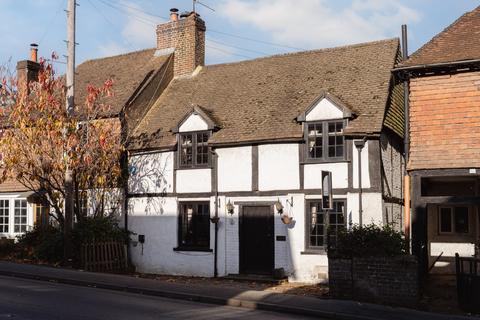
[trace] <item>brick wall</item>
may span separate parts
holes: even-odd
[[[205,33],[206,29],[204,21],[194,14],[177,21],[171,21],[157,26],[157,49],[161,50],[174,49],[174,72],[175,76],[180,76],[190,74],[198,67],[205,64]]]
[[[410,125],[411,143],[409,169],[469,168],[480,167],[480,71],[450,75],[425,77],[412,79],[410,85]]]
[[[413,256],[404,256],[406,257],[386,258],[364,258],[342,259],[329,259],[329,284],[331,296],[335,298],[345,298],[380,303],[391,304],[401,306],[413,306],[418,303],[419,295],[418,270],[418,264]]]

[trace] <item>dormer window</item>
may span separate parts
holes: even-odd
[[[207,167],[210,163],[210,149],[208,146],[208,140],[211,134],[209,131],[204,131],[198,132],[179,133],[179,155],[180,167],[184,168],[201,167]]]
[[[345,125],[345,120],[339,119],[341,120],[314,122],[307,122],[305,125],[305,138],[307,145],[306,158],[310,160],[341,160],[345,159],[345,142],[343,132]]]
[[[178,168],[182,169],[197,168],[205,168],[210,166],[211,160],[211,149],[208,144],[208,143],[213,131],[217,128],[207,112],[199,106],[195,106],[192,110],[187,113],[179,123],[172,131],[177,134],[177,148]]]
[[[306,111],[297,117],[297,121],[303,122],[305,146],[304,157],[307,162],[329,162],[346,160],[346,149],[344,131],[348,123],[348,119],[352,117],[352,112],[337,98],[328,93],[323,92],[310,106]]]

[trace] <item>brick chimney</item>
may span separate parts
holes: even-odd
[[[198,66],[203,66],[205,62],[205,30],[206,32],[205,22],[201,19],[199,15],[193,12],[186,14],[182,14],[179,19],[178,13],[178,9],[173,8],[170,12],[170,21],[166,23],[158,25],[156,30],[157,36],[157,49],[164,53],[174,52],[174,77],[192,74]]]
[[[16,67],[17,71],[17,77],[18,87],[26,87],[29,83],[38,79],[38,73],[40,69],[40,65],[38,62],[37,54],[38,52],[38,44],[31,44],[30,53],[30,60],[24,60],[18,62]]]

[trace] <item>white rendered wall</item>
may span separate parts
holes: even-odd
[[[251,145],[246,147],[224,148],[215,149],[218,156],[218,187],[220,192],[233,191],[248,191],[252,190],[252,149]]]
[[[129,193],[169,193],[173,191],[174,152],[156,152],[158,153],[143,154],[130,156],[129,160],[130,174],[128,185]]]
[[[381,193],[362,193],[362,221],[363,225],[374,224],[381,226],[383,225],[383,201]],[[359,193],[347,193],[347,224],[359,224]]]
[[[361,161],[362,169],[361,167],[362,179],[362,188],[370,188],[370,182],[369,163],[369,159],[368,154],[369,146],[368,148],[369,143],[365,143],[365,145],[361,152]],[[358,188],[359,184],[358,179],[358,151],[355,145],[355,139],[353,142],[353,155],[352,159],[353,173],[353,188]]]
[[[299,144],[271,144],[269,145],[260,145],[258,148],[258,159],[259,163],[258,168],[259,186],[259,190],[263,191],[272,190],[283,190],[298,189],[300,184],[299,181]]]
[[[179,129],[179,132],[184,132],[199,131],[208,130],[208,125],[203,119],[200,115],[192,113],[182,124]]]
[[[210,192],[212,191],[211,186],[211,169],[184,169],[176,171],[176,179],[177,177],[176,189],[177,193],[189,193]]]
[[[348,188],[348,162],[341,162],[339,163],[308,164],[304,164],[304,185],[305,189],[322,189],[321,180],[321,171],[332,171],[332,186],[334,189],[339,188]]]
[[[306,121],[316,121],[336,119],[343,119],[343,111],[337,107],[328,99],[324,97],[306,116]]]
[[[213,252],[180,252],[172,250],[178,246],[178,241],[177,232],[178,228],[177,199],[173,198],[152,198],[130,199],[129,204],[129,229],[137,235],[132,235],[131,250],[132,260],[138,271],[147,273],[181,275],[192,276],[203,276],[212,277],[214,268],[213,265],[214,257]],[[214,237],[214,231],[213,224],[211,224],[210,241],[210,248],[213,249]],[[143,247],[143,255],[141,243],[136,243],[139,234],[145,235],[145,243]],[[211,202],[211,216],[213,216],[213,211],[214,207],[213,202]],[[223,250],[222,244],[219,244],[219,253]],[[214,201],[210,198],[206,201]],[[223,258],[222,254],[219,258]]]

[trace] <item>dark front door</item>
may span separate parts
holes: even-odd
[[[240,272],[250,274],[272,274],[274,267],[274,231],[273,210],[271,206],[266,205],[262,206],[258,205],[244,206],[242,210],[242,216],[240,222]]]

